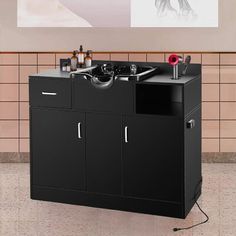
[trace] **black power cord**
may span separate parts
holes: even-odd
[[[203,211],[198,203],[196,198],[197,194],[196,193],[194,197],[195,203],[196,204],[198,208],[206,218],[207,219],[203,221],[194,225],[188,227],[182,228],[173,228],[174,233],[175,232],[183,230],[188,230],[190,229],[206,223],[209,221],[209,216]],[[202,183],[202,179],[199,184],[197,185],[201,185]]]

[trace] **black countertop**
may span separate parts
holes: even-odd
[[[165,84],[169,84],[184,85],[190,82],[196,78],[199,78],[200,75],[189,75],[183,76],[178,80],[174,80],[170,78],[172,78],[172,74],[166,74],[160,73],[160,74],[153,76],[143,81],[136,83],[140,83]],[[71,79],[71,76],[69,72],[64,72],[59,69],[51,69],[53,70],[49,70],[36,74],[29,76],[32,77],[39,77],[43,79],[44,78],[52,78],[67,79]],[[76,75],[74,79],[80,79],[80,77]]]

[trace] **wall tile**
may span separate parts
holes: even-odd
[[[55,63],[55,54],[53,53],[45,53],[41,54],[38,54],[38,65],[55,65],[56,61]]]
[[[18,101],[18,85],[16,84],[0,84],[0,99],[1,103],[3,101]]]
[[[18,121],[1,121],[0,119],[0,138],[18,138]]]
[[[236,138],[236,121],[220,121],[220,134],[221,138]]]
[[[0,119],[18,119],[18,103],[16,102],[0,102]]]
[[[219,54],[215,53],[203,53],[202,56],[202,64],[205,65],[219,65],[220,59],[220,58]]]
[[[220,142],[220,151],[223,152],[236,152],[236,139],[221,139]]]
[[[20,101],[29,101],[29,88],[28,84],[22,84],[18,85],[20,86]]]
[[[20,54],[20,65],[37,65],[37,54],[35,53],[30,53],[26,54]]]
[[[236,102],[221,102],[220,105],[220,119],[236,119]]]
[[[29,119],[29,102],[20,102],[20,119]]]
[[[38,73],[39,73],[49,70],[55,69],[55,66],[38,66]]]
[[[115,53],[111,54],[111,61],[128,61],[129,59],[129,58],[128,54],[122,53]]]
[[[230,54],[226,53],[228,54],[221,54],[220,57],[220,64],[223,65],[236,65],[236,54],[234,53]]]
[[[65,59],[73,57],[72,56],[72,52],[70,53],[62,53],[56,54],[56,65],[60,65],[60,59]]]
[[[220,105],[219,102],[203,102],[202,105],[202,119],[219,119],[219,109]]]
[[[20,138],[29,138],[29,121],[20,121]]]
[[[0,66],[0,83],[18,83],[18,66]]]
[[[147,57],[146,53],[130,53],[129,56],[129,61],[138,62],[145,62],[147,61]]]
[[[219,139],[202,139],[202,152],[219,152]]]
[[[29,139],[20,139],[20,152],[29,152]]]
[[[221,84],[220,87],[220,97],[221,101],[236,101],[236,84]]]
[[[189,54],[191,57],[191,63],[200,63],[200,65],[202,61],[201,56],[201,54],[193,53],[195,54],[190,54],[186,53],[188,54],[184,54],[184,61],[185,59]]]
[[[20,83],[28,83],[29,81],[29,75],[32,75],[37,73],[37,66],[20,66]]]
[[[219,84],[202,84],[202,101],[219,101]]]
[[[220,69],[220,82],[223,83],[236,83],[236,66],[221,66]]]
[[[220,79],[220,70],[219,66],[202,66],[202,83],[219,83]]]
[[[148,53],[147,56],[147,62],[163,62],[165,61],[165,57],[164,53]]]
[[[95,60],[108,60],[109,62],[110,58],[110,54],[108,53],[93,53],[92,57],[94,61]]]
[[[18,139],[0,139],[0,148],[1,152],[18,152]]]
[[[202,137],[205,138],[219,138],[219,121],[202,121]]]
[[[10,54],[3,53],[5,54],[0,54],[0,65],[17,65],[18,63],[18,54],[12,53],[8,53]]]

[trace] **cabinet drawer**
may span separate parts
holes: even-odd
[[[55,79],[40,78],[34,77],[30,77],[29,89],[30,97],[30,105],[32,106],[47,107],[56,107],[67,108],[71,108],[71,80],[59,79],[53,78]]]

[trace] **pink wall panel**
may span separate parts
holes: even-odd
[[[20,91],[20,101],[29,101],[29,88],[28,84],[21,84],[19,85]]]
[[[29,148],[29,139],[20,139],[20,152],[29,152],[30,151]]]
[[[38,65],[55,65],[56,61],[55,62],[56,58],[56,57],[54,53],[44,53],[42,54],[38,54]]]
[[[20,83],[28,83],[29,75],[32,75],[37,73],[37,66],[20,66],[20,74],[19,72],[20,76]]]
[[[18,66],[1,66],[0,64],[0,83],[18,83]]]
[[[128,53],[112,53],[111,56],[111,60],[114,61],[128,61],[129,60],[129,56]]]
[[[0,87],[0,102],[5,101],[18,101],[18,85],[16,84],[1,84]]]
[[[19,113],[19,118],[22,119],[29,119],[29,103],[27,102],[20,102],[19,105],[20,110]]]
[[[0,139],[0,148],[1,152],[18,152],[18,139]]]
[[[28,54],[20,54],[20,65],[37,65],[37,55],[35,52],[34,54],[30,53]]]
[[[18,121],[1,121],[0,119],[0,138],[10,138],[15,137],[13,138],[18,138]]]
[[[0,119],[8,120],[9,118],[9,120],[14,119],[18,119],[18,102],[0,102]]]
[[[96,53],[95,55],[95,52],[92,56],[94,61],[95,60],[110,60],[110,54],[108,53]]]
[[[147,62],[163,62],[165,61],[165,57],[164,53],[148,53],[147,56]]]
[[[20,121],[20,138],[29,138],[29,121]]]
[[[140,62],[145,62],[147,61],[147,57],[146,53],[130,53],[129,56],[129,61]]]
[[[0,65],[18,65],[18,56],[17,52],[16,54],[8,53],[4,53],[6,54],[0,54]]]

